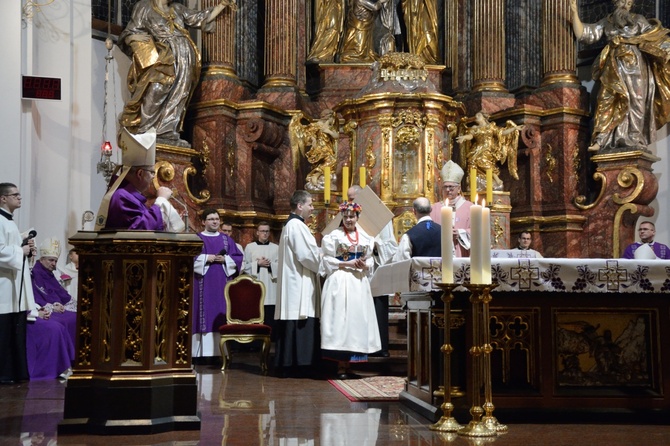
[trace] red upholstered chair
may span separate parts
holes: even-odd
[[[260,363],[263,374],[268,372],[267,360],[270,348],[271,327],[264,324],[264,310],[265,288],[263,283],[248,275],[242,275],[227,283],[225,287],[226,313],[227,324],[219,327],[220,336],[220,348],[223,361],[222,371],[225,371],[231,360],[231,352],[227,345],[228,341],[235,341],[241,343],[249,343],[256,340],[262,341]]]

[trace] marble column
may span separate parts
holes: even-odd
[[[235,18],[236,12],[227,6],[215,20],[215,32],[211,33],[203,33],[202,41],[203,63],[203,71],[207,74],[223,74],[234,78],[238,78],[235,70]],[[203,9],[215,6],[220,3],[218,0],[202,0],[202,5]]]
[[[536,0],[508,0],[506,14],[506,29],[510,31],[505,34],[506,46],[515,54],[515,58],[510,58],[506,68],[506,85],[510,91],[523,93],[528,92],[540,85],[542,70],[541,66],[542,54],[541,46],[542,38],[542,4]]]
[[[545,50],[543,54],[542,67],[543,72],[542,87],[556,83],[578,83],[575,69],[576,51],[575,40],[570,21],[570,11],[569,0],[543,0],[542,27],[544,31],[542,35],[542,46]]]
[[[505,0],[475,0],[473,10],[472,34],[473,48],[473,91],[478,92],[490,91],[499,92],[506,92],[505,81],[505,59],[506,55],[504,22],[505,18]]]
[[[265,64],[264,68],[265,80],[263,88],[274,87],[296,87],[297,67],[296,59],[297,51],[296,47],[297,41],[297,23],[298,9],[297,0],[268,0],[266,4],[265,49]]]
[[[449,0],[444,3],[445,13],[445,41],[444,46],[445,50],[444,58],[446,68],[451,71],[452,75],[451,85],[449,87],[454,90],[457,90],[460,84],[458,75],[459,71],[459,25],[459,11],[458,0]]]

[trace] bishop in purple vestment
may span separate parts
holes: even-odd
[[[70,338],[72,345],[75,345],[76,333],[76,303],[58,281],[54,274],[58,258],[60,254],[60,244],[58,239],[46,239],[40,246],[40,257],[38,261],[32,269],[32,283],[35,302],[40,308],[44,308],[50,316],[50,320],[59,323],[65,327]]]
[[[138,230],[182,232],[186,225],[169,201],[173,190],[163,186],[156,188],[157,198],[151,206],[147,206],[147,199],[144,194],[149,190],[156,173],[155,169],[156,133],[153,129],[145,133],[135,135],[123,127],[120,138],[120,145],[123,149],[123,167],[119,176],[112,179],[109,189],[103,198],[96,220],[96,230],[108,229],[121,230]]]

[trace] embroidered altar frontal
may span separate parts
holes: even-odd
[[[491,265],[493,281],[498,284],[492,294],[490,309],[492,382],[496,412],[499,417],[509,409],[509,418],[524,414],[535,416],[557,410],[599,411],[624,410],[646,417],[670,414],[670,384],[662,365],[670,363],[670,261],[654,260],[645,261],[620,259],[492,258]],[[415,258],[408,261],[380,268],[372,280],[375,295],[399,291],[408,303],[408,320],[416,322],[407,329],[416,331],[417,345],[409,344],[409,357],[423,358],[431,372],[428,383],[411,388],[417,377],[408,376],[409,390],[413,397],[438,407],[441,401],[425,389],[438,388],[442,383],[441,352],[435,346],[441,345],[441,329],[437,328],[442,315],[440,291],[434,284],[441,282],[441,258]],[[469,313],[469,294],[464,287],[456,287],[452,308],[460,325],[453,328],[455,369],[464,371],[469,360],[467,353],[468,317],[458,317]],[[455,283],[469,283],[469,258],[454,260]],[[454,386],[467,387],[466,374],[459,371],[453,374]]]
[[[651,292],[670,293],[670,261],[657,260],[596,259],[531,258],[491,258],[492,281],[498,285],[494,292],[509,291],[544,291],[553,292],[560,291],[588,293],[628,293]],[[441,271],[441,258],[419,257],[382,267],[376,273],[372,281],[373,295],[391,294],[398,292],[439,291],[435,284],[442,282]],[[469,258],[454,258],[454,283],[470,283],[470,265]],[[465,291],[464,287],[457,287],[456,291]]]

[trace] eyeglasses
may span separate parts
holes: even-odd
[[[153,176],[157,175],[156,174],[156,171],[152,169],[141,169],[149,173]]]
[[[447,190],[451,190],[459,188],[461,186],[455,185],[451,185],[447,186],[443,186],[443,189]]]
[[[3,196],[13,197],[21,199],[19,198],[21,198],[21,194],[19,193],[13,193],[11,194],[4,194]]]

